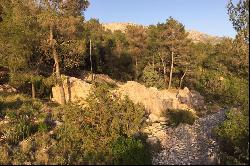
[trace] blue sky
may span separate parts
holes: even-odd
[[[234,37],[236,33],[232,26],[228,16],[226,7],[228,0],[90,0],[90,5],[85,14],[86,19],[88,20],[91,18],[98,18],[101,23],[122,22],[130,22],[137,23],[145,25],[156,24],[159,22],[164,22],[170,16],[176,19],[185,25],[186,29],[193,30],[197,30],[208,34],[220,36],[227,36]]]

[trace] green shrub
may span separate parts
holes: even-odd
[[[192,125],[195,121],[195,117],[196,118],[194,114],[190,111],[186,110],[168,110],[167,112],[166,110],[165,117],[166,115],[169,119],[171,125],[172,123],[174,126],[178,126],[180,123],[184,123]]]
[[[113,143],[112,147],[112,151],[114,159],[114,164],[117,165],[141,165],[150,164],[150,155],[148,150],[143,143],[139,140],[134,138],[130,138],[120,137]]]
[[[222,149],[225,154],[224,155],[224,159],[227,164],[245,164],[249,162],[249,118],[244,111],[239,110],[235,109],[231,109],[227,114],[227,119],[219,126],[215,129],[215,131],[222,142]]]
[[[223,105],[230,106],[239,106],[237,105],[244,106],[246,109],[248,106],[249,93],[248,90],[249,88],[248,81],[234,76],[235,75],[226,75],[220,72],[213,70],[204,70],[203,74],[202,75],[196,85],[196,88],[204,95],[206,100],[210,101],[214,101]],[[221,77],[225,78],[223,79],[225,80],[220,80]]]
[[[144,84],[148,87],[164,88],[166,86],[164,86],[165,84],[163,78],[161,78],[161,76],[156,72],[158,71],[155,71],[152,65],[149,65],[145,67],[143,71],[143,75],[142,77]]]
[[[100,85],[94,88],[87,101],[87,106],[83,109],[79,106],[72,104],[58,108],[64,116],[59,116],[63,123],[55,132],[57,144],[50,149],[50,154],[55,154],[51,156],[51,163],[56,164],[112,164],[114,159],[112,145],[119,137],[130,137],[139,130],[142,123],[141,121],[145,111],[140,105],[134,105],[132,101],[127,98],[121,99],[112,95],[106,85]],[[137,148],[139,154],[141,150]]]

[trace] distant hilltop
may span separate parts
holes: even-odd
[[[188,36],[192,41],[196,43],[199,42],[210,42],[215,44],[216,43],[220,42],[224,37],[222,37],[211,35],[194,30],[187,30],[188,33],[189,31],[189,36]],[[113,32],[117,30],[122,30],[120,31],[125,32],[127,26],[132,25],[138,25],[140,24],[130,23],[120,23],[114,22],[116,23],[103,23],[104,28],[110,30]],[[143,26],[146,28],[147,28],[147,26]]]

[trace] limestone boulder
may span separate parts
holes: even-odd
[[[133,102],[137,104],[138,103],[143,105],[148,113],[155,117],[157,116],[158,118],[162,116],[164,112],[168,109],[179,109],[184,110],[191,109],[191,103],[192,105],[191,98],[192,100],[191,94],[187,88],[181,91],[178,99],[177,97],[177,93],[166,90],[159,90],[156,88],[148,88],[141,84],[133,81],[128,81],[126,84],[120,85],[118,89],[114,91],[122,96],[128,96]]]
[[[156,137],[150,137],[146,139],[146,142],[150,145],[155,146],[159,144],[160,142],[158,138]]]
[[[149,117],[150,122],[155,123],[153,122],[158,122],[159,121],[159,117],[154,114],[150,114]]]
[[[117,86],[116,90],[112,90],[112,94],[116,96],[120,96],[122,99],[126,96],[136,104],[140,104],[144,106],[147,114],[150,115],[149,120],[152,121],[158,121],[160,117],[162,117],[165,111],[169,109],[191,110],[194,114],[195,112],[192,106],[195,105],[200,105],[203,98],[198,92],[192,92],[185,88],[177,93],[177,91],[161,90],[152,87],[148,88],[141,84],[137,82],[131,81],[126,82],[128,83],[122,84],[116,84]],[[86,100],[91,90],[91,84],[86,81],[72,77],[66,77],[63,82],[64,89],[65,91],[66,101],[77,102]],[[52,88],[53,98],[52,100],[60,103],[60,90],[58,86]],[[114,83],[110,79],[103,76],[103,79],[110,80],[107,82]]]
[[[200,93],[194,90],[191,91],[192,97],[192,101],[191,99],[192,103],[192,104],[194,107],[203,108],[205,104],[204,99],[205,98],[201,95],[200,94]]]
[[[194,90],[192,90],[190,91],[186,86],[183,90],[179,90],[178,94],[177,92],[177,97],[179,101],[183,104],[185,104],[189,106],[189,107],[193,107],[195,108],[199,107],[199,108],[204,106],[204,97],[200,95],[200,93]]]
[[[73,102],[77,102],[80,100],[86,100],[86,99],[88,96],[91,89],[91,84],[88,83],[80,79],[78,79],[74,77],[66,77],[66,79],[64,79],[63,84],[64,89],[65,93],[66,101],[69,102],[69,101]],[[56,86],[52,88],[52,92],[53,96],[52,100],[56,102],[61,103],[60,94],[60,90],[59,86]]]

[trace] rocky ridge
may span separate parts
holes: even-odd
[[[187,30],[189,33],[188,37],[195,43],[199,42],[203,42],[208,43],[206,42],[214,43],[214,44],[219,42],[225,37],[214,36],[216,35],[211,35],[194,30]],[[117,30],[119,30],[123,32],[125,32],[127,26],[130,25],[138,25],[140,24],[130,23],[104,23],[103,25],[105,29],[111,30],[113,32]],[[147,26],[143,26],[146,28],[147,28]]]

